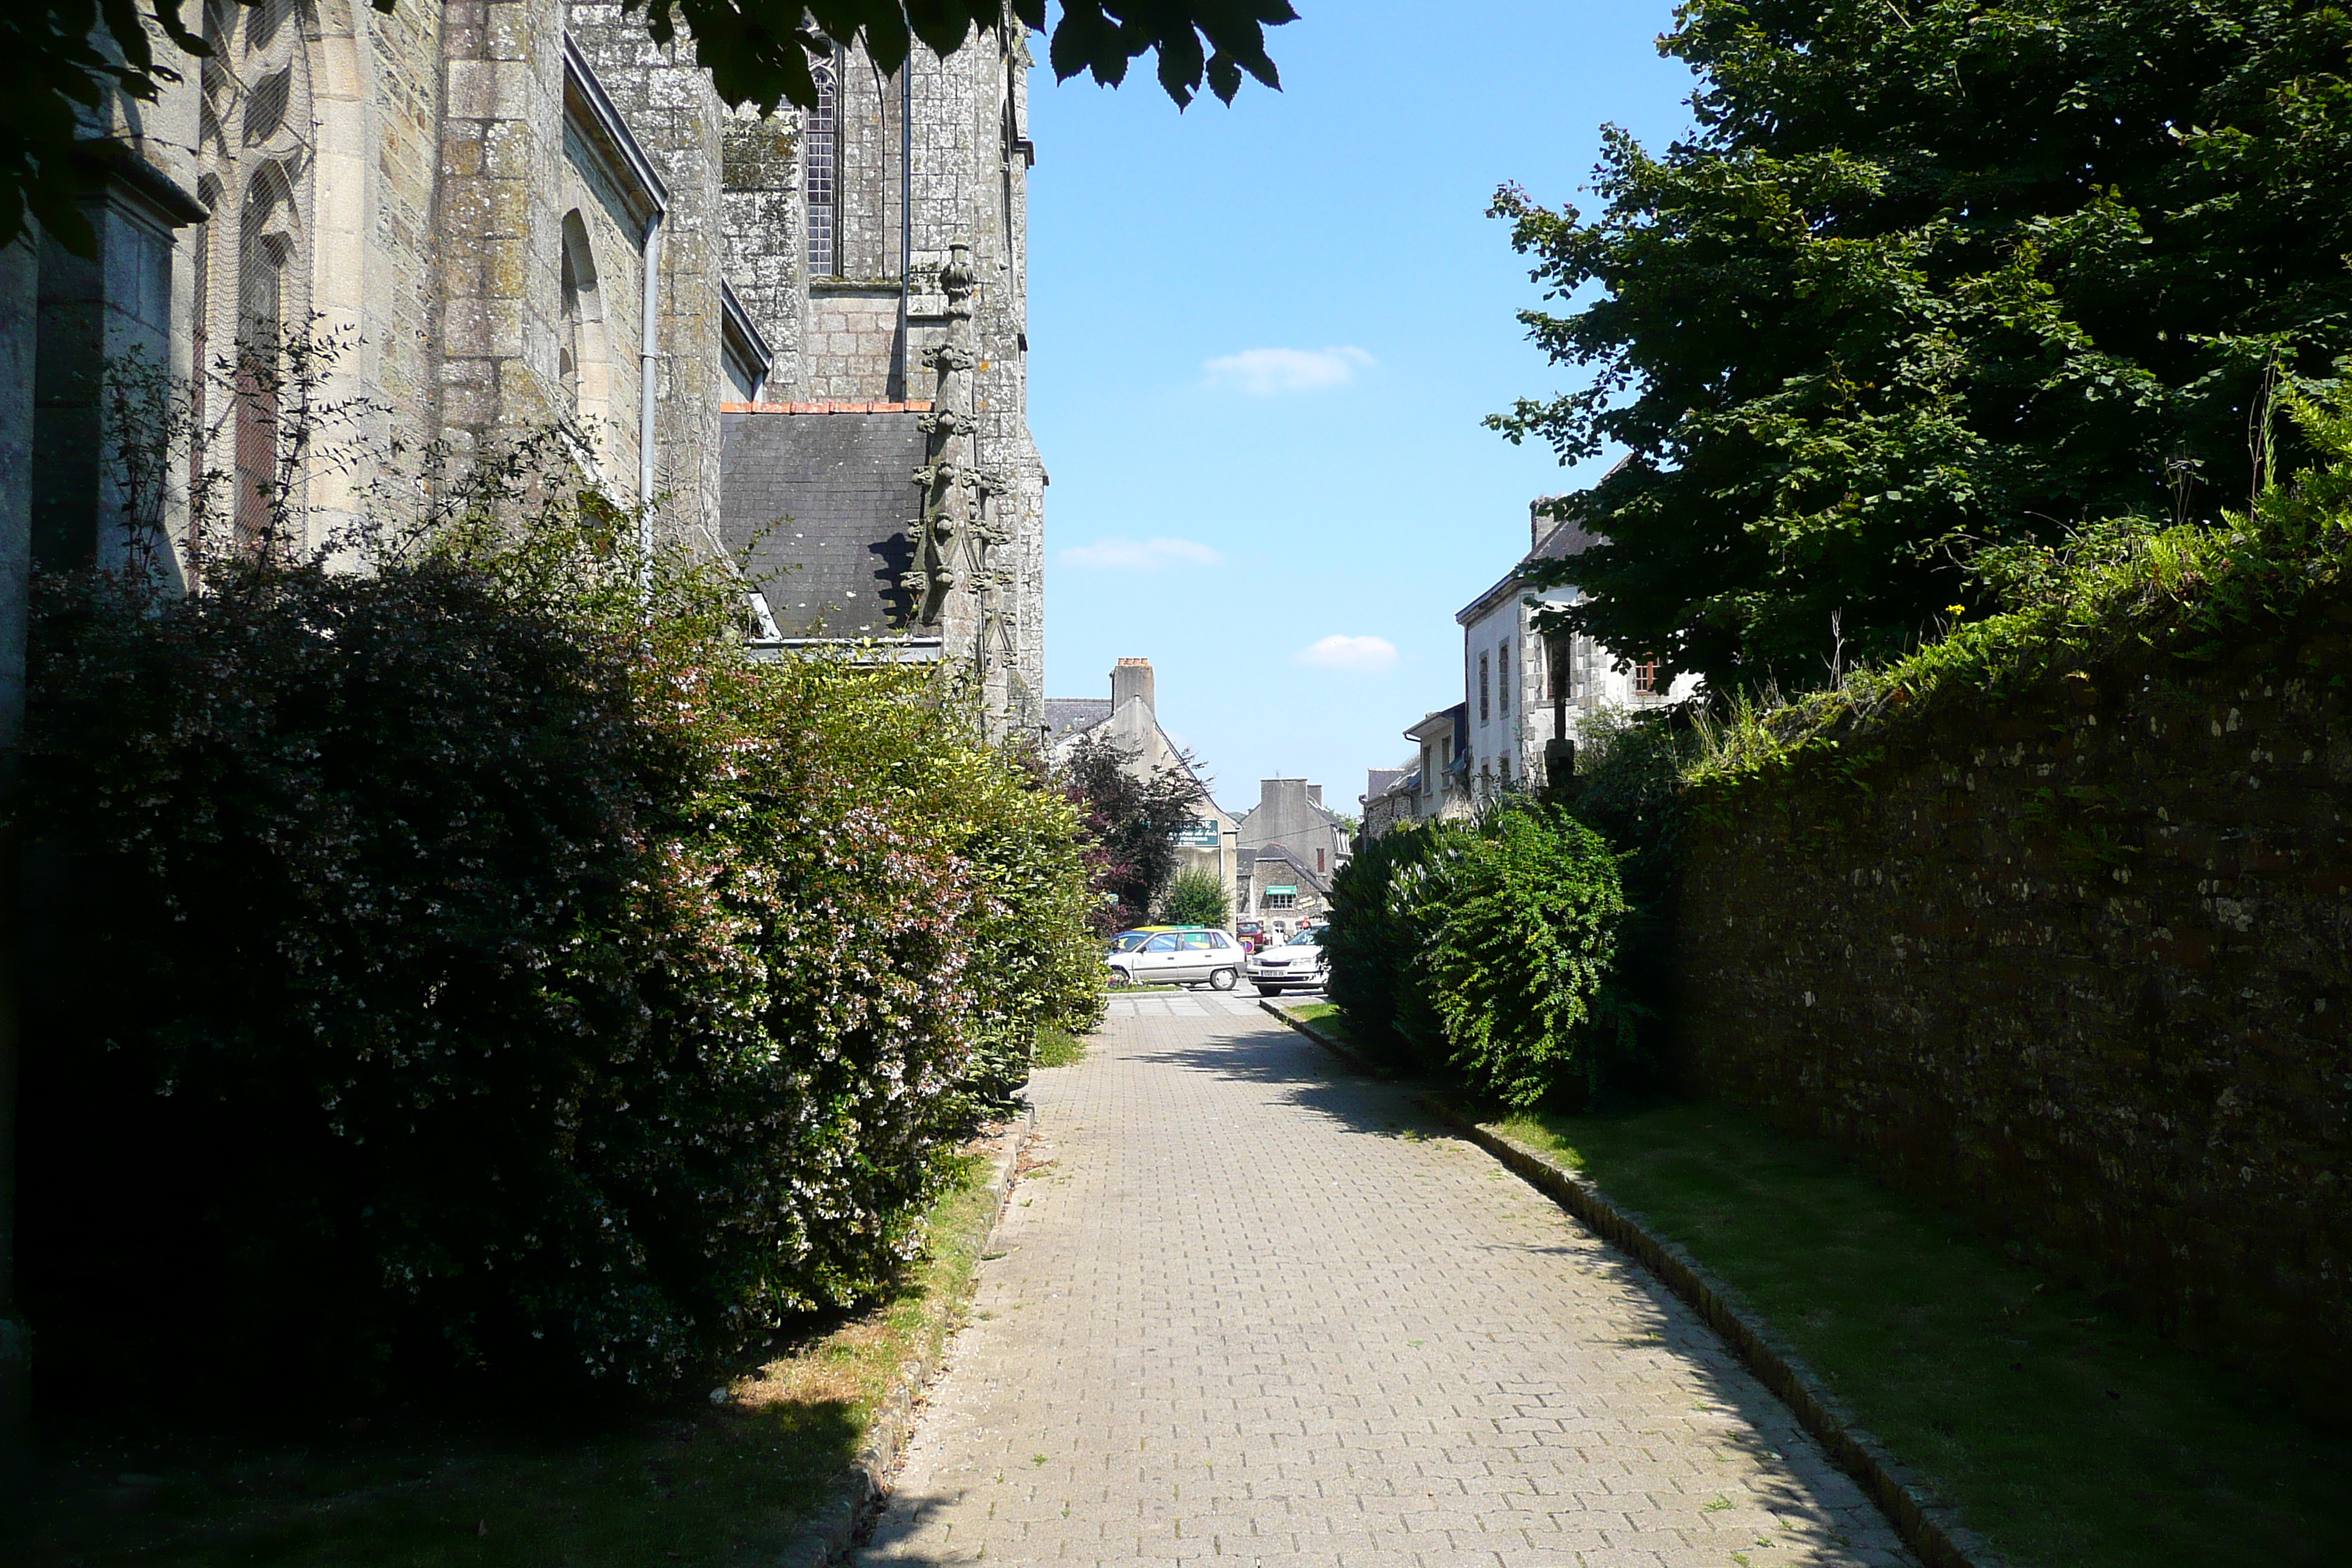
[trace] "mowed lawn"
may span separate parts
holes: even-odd
[[[1520,1116],[1495,1129],[1572,1166],[1696,1258],[1795,1349],[1898,1458],[1928,1476],[1968,1521],[2021,1564],[2042,1568],[2269,1568],[2346,1561],[2352,1492],[2352,1435],[2325,1433],[2296,1416],[2277,1395],[2102,1307],[2087,1293],[2013,1259],[1958,1219],[1885,1189],[1827,1146],[1781,1133],[1749,1113],[1725,1105],[1682,1103],[1619,1114]]]

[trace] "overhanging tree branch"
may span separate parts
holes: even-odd
[[[0,8],[0,246],[15,241],[31,218],[79,254],[90,254],[95,239],[75,205],[80,188],[73,152],[113,92],[148,102],[180,74],[152,47],[158,34],[186,57],[205,58],[210,49],[182,20],[182,0],[33,0]],[[625,0],[656,43],[672,43],[683,26],[723,100],[772,112],[784,103],[814,109],[817,96],[809,61],[837,43],[861,43],[882,70],[896,70],[917,40],[941,56],[1013,26],[1048,32],[1047,0]],[[1151,53],[1160,84],[1181,109],[1205,86],[1229,103],[1246,75],[1279,90],[1278,70],[1265,50],[1265,28],[1297,19],[1289,0],[1060,0],[1050,30],[1049,59],[1058,80],[1086,73],[1106,87],[1120,84],[1131,61]],[[398,0],[371,0],[377,10],[390,13]]]

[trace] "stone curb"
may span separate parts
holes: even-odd
[[[1262,1009],[1288,1026],[1308,1037],[1357,1072],[1383,1080],[1392,1080],[1396,1075],[1381,1068],[1334,1036],[1295,1016],[1273,998],[1262,998],[1258,1004]]]
[[[1908,1547],[1930,1568],[2006,1568],[2005,1561],[1983,1539],[1927,1497],[1909,1471],[1861,1426],[1794,1352],[1731,1304],[1731,1292],[1682,1247],[1654,1236],[1592,1184],[1546,1156],[1489,1131],[1433,1092],[1417,1096],[1422,1105],[1642,1265],[1697,1313],[1879,1507]],[[1390,1077],[1331,1036],[1290,1015],[1269,999],[1260,1004],[1266,1011],[1322,1046],[1349,1068],[1374,1077]]]
[[[918,1354],[905,1363],[875,1415],[858,1456],[777,1559],[777,1568],[818,1568],[847,1559],[860,1521],[882,1493],[909,1435],[918,1400],[940,1370],[941,1359],[962,1299],[931,1302]],[[990,1186],[995,1199],[982,1239],[982,1250],[1001,1221],[1018,1173],[1021,1155],[1036,1126],[1034,1106],[1003,1131]]]
[[[1730,1292],[1680,1246],[1658,1237],[1588,1181],[1540,1152],[1517,1144],[1479,1125],[1434,1093],[1420,1094],[1419,1102],[1613,1245],[1632,1256],[1693,1309],[1863,1489],[1928,1568],[2004,1568],[2005,1563],[1980,1536],[1959,1523],[1949,1510],[1932,1500],[1908,1470],[1853,1418],[1803,1363],[1769,1331],[1732,1305]]]

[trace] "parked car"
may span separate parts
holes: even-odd
[[[1255,952],[1267,943],[1267,931],[1263,922],[1252,919],[1236,921],[1235,931],[1236,938],[1246,952]]]
[[[1272,995],[1287,989],[1318,989],[1325,984],[1327,970],[1320,930],[1302,931],[1283,943],[1264,949],[1250,957],[1245,971],[1260,995]]]
[[[1234,989],[1248,954],[1223,930],[1205,927],[1181,927],[1145,932],[1143,941],[1129,950],[1113,952],[1106,961],[1119,983],[1132,984],[1206,983],[1220,992]]]
[[[1130,952],[1141,946],[1152,934],[1181,930],[1178,926],[1154,925],[1129,929],[1117,933],[1111,940],[1109,950],[1111,954]]]

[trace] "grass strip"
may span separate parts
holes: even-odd
[[[936,1362],[939,1343],[968,1292],[996,1211],[992,1148],[964,1154],[954,1184],[930,1211],[930,1249],[896,1298],[793,1347],[731,1384],[730,1401],[584,1427],[549,1415],[465,1423],[389,1417],[271,1445],[177,1431],[135,1430],[97,1413],[0,1536],[0,1557],[16,1568],[735,1568],[774,1563],[847,1470],[909,1361]]]
[[[1056,1068],[1075,1065],[1085,1058],[1087,1052],[1085,1041],[1079,1037],[1060,1029],[1045,1026],[1037,1031],[1033,1064],[1035,1068]]]
[[[1493,1130],[1578,1172],[1730,1287],[1742,1308],[1791,1347],[1890,1452],[1922,1474],[1965,1521],[2018,1563],[2044,1568],[2137,1568],[2159,1562],[2266,1568],[2338,1559],[2336,1518],[2352,1468],[2352,1439],[2315,1430],[2283,1402],[2228,1369],[2172,1344],[2082,1290],[2011,1258],[1962,1221],[1885,1189],[1826,1144],[1790,1136],[1736,1107],[1689,1102],[1601,1116],[1521,1115]]]
[[[1328,1002],[1319,1003],[1281,1004],[1286,1012],[1300,1021],[1315,1025],[1320,1030],[1348,1044],[1353,1044],[1353,1037],[1338,1005]]]

